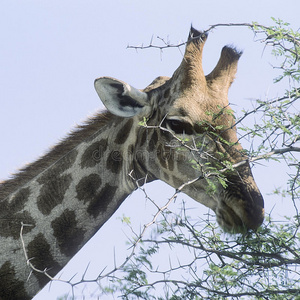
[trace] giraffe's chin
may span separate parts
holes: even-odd
[[[225,231],[229,233],[247,233],[250,229],[254,231],[258,229],[262,223],[264,219],[264,208],[255,205],[255,209],[252,208],[251,210],[248,209],[246,204],[243,200],[239,199],[232,199],[226,203],[222,201],[222,204],[217,207],[215,211],[217,220],[219,224],[223,229]]]
[[[215,212],[218,224],[220,225],[225,232],[234,234],[237,233],[246,233],[248,230],[241,218],[228,206],[226,205],[221,205],[223,206],[217,208]]]

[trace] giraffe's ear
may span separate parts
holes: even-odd
[[[131,86],[126,83],[116,79],[108,77],[101,77],[95,80],[95,88],[100,98],[107,109],[112,113],[118,116],[127,117],[131,117],[138,114],[142,111],[144,107],[149,105],[148,102],[148,95],[145,93]]]

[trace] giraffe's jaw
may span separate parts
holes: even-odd
[[[254,230],[254,231],[258,229],[262,223],[264,219],[264,209],[262,208],[257,209],[257,213],[254,217],[252,213],[251,216],[247,216],[244,211],[237,211],[232,210],[229,206],[224,206],[216,208],[216,215],[218,223],[222,227],[224,231],[231,233],[245,233],[250,230]]]
[[[216,181],[214,182],[216,186],[216,191],[212,193],[208,193],[205,180],[199,180],[190,185],[187,185],[182,191],[193,199],[211,209],[215,213],[217,221],[220,226],[225,232],[232,233],[244,233],[250,230],[257,230],[263,222],[264,218],[264,207],[263,198],[259,191],[254,184],[254,181],[251,177],[242,181],[236,181],[225,188]]]

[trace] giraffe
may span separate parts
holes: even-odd
[[[48,277],[28,267],[28,261],[39,270],[46,270],[49,275],[55,276],[112,215],[126,198],[136,189],[138,180],[149,182],[159,179],[176,188],[192,180],[192,184],[186,184],[182,191],[215,212],[218,223],[226,231],[233,233],[257,229],[264,220],[264,209],[263,198],[253,178],[249,164],[237,137],[234,117],[230,109],[227,94],[237,70],[237,65],[241,53],[229,46],[223,47],[218,63],[211,73],[205,76],[202,67],[202,51],[208,35],[191,27],[183,59],[172,77],[159,77],[143,90],[139,90],[122,81],[108,77],[101,77],[95,80],[95,89],[108,111],[98,113],[39,159],[23,169],[11,179],[1,183],[0,188],[1,209],[0,214],[0,300],[13,299],[31,299],[49,281]],[[220,174],[209,171],[212,167],[222,171],[224,184],[219,178]],[[213,183],[214,191],[207,191],[208,182]],[[226,169],[228,161],[235,167]]]

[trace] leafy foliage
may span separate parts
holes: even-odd
[[[223,299],[227,297],[231,299],[241,299],[245,297],[249,299],[289,299],[300,293],[299,284],[299,246],[298,220],[287,219],[285,223],[277,223],[269,219],[267,223],[256,232],[249,233],[245,235],[224,235],[213,222],[207,222],[199,220],[192,220],[186,216],[184,205],[180,214],[174,220],[174,214],[168,211],[158,223],[156,232],[152,232],[153,238],[142,240],[139,251],[122,271],[127,275],[119,277],[114,275],[110,277],[110,284],[120,291],[123,299]],[[161,255],[161,249],[169,249],[169,253],[176,253],[176,261],[174,255],[170,255],[169,264],[161,266],[161,261],[155,258]],[[189,255],[188,262],[183,263]]]

